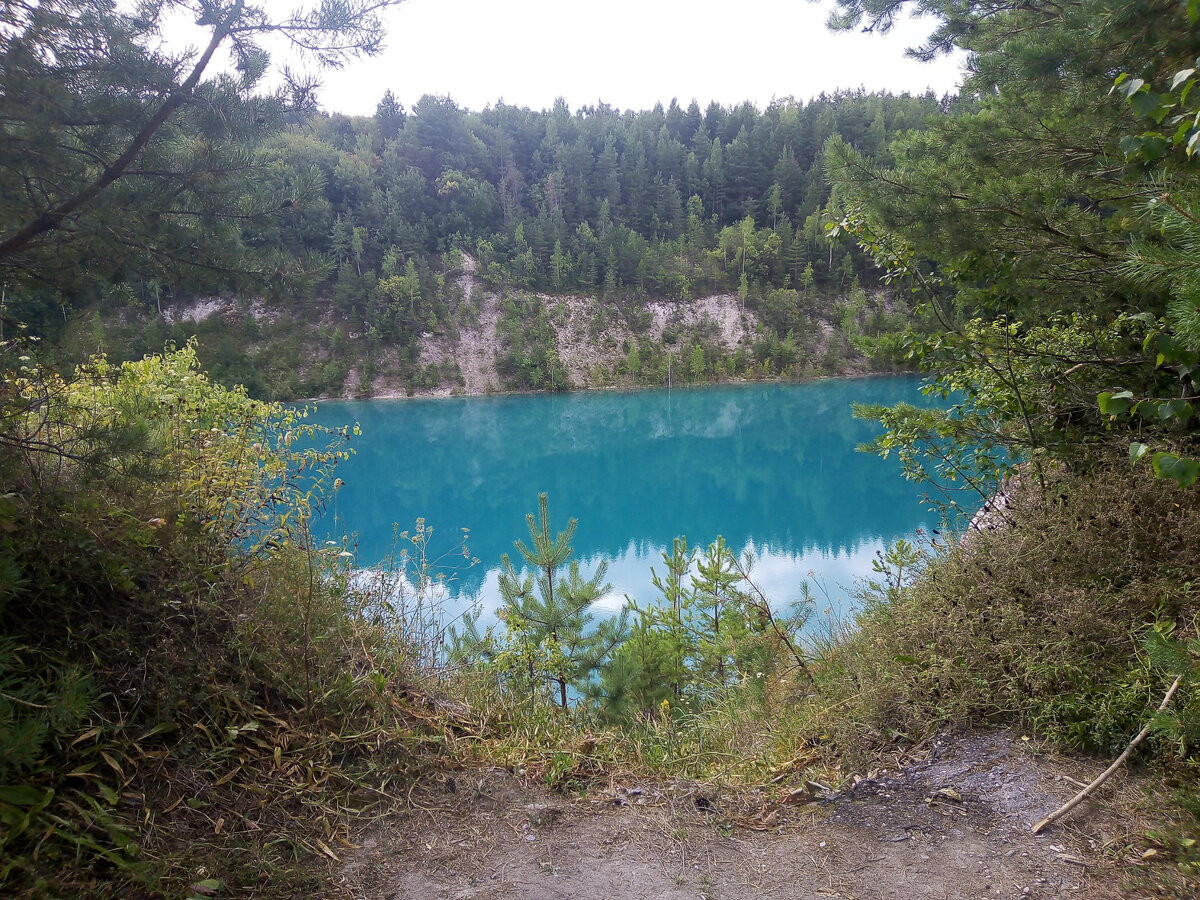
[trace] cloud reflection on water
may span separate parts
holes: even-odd
[[[455,572],[450,587],[458,607],[477,597],[487,610],[496,606],[500,557],[527,535],[524,515],[536,508],[537,493],[548,492],[553,527],[562,529],[570,516],[580,520],[573,544],[587,574],[606,558],[613,590],[600,606],[614,611],[626,593],[644,604],[655,597],[649,569],[663,570],[661,554],[679,534],[702,549],[720,533],[733,551],[755,550],[755,580],[774,603],[784,605],[799,598],[806,578],[821,602],[841,614],[853,580],[870,572],[872,555],[887,543],[932,523],[918,501],[922,490],[901,478],[897,463],[855,452],[855,445],[872,437],[874,426],[851,417],[850,403],[925,402],[913,377],[832,380],[803,385],[757,385],[629,393],[608,392],[416,401],[321,403],[316,420],[327,425],[360,421],[364,435],[355,442],[357,455],[338,469],[345,484],[314,531],[321,537],[355,533],[360,563],[371,567],[388,554],[394,527],[410,529],[419,516],[435,529],[432,552],[452,555],[460,529],[469,528],[469,550],[481,564]]]

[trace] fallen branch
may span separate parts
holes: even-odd
[[[1154,718],[1152,718],[1115,761],[1099,776],[1065,804],[1032,827],[1032,833],[1037,834],[1068,813],[1098,789],[1126,760],[1147,735],[1153,726]],[[1168,690],[1155,715],[1162,713],[1169,704],[1182,681],[1184,674],[1179,674]]]

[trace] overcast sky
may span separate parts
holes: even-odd
[[[601,100],[621,109],[647,109],[676,97],[685,107],[691,99],[733,105],[748,99],[763,108],[776,98],[793,97],[804,100],[840,89],[951,93],[960,82],[960,57],[924,64],[903,57],[905,47],[918,44],[931,28],[927,22],[908,20],[888,35],[830,32],[823,26],[832,3],[788,0],[407,0],[389,14],[385,50],[377,57],[351,63],[344,70],[323,73],[322,106],[329,111],[369,115],[387,88],[409,109],[423,94],[449,95],[463,107],[478,110],[498,101],[539,109],[549,107],[561,95],[574,110]]]

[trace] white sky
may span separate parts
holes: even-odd
[[[918,44],[931,28],[927,22],[906,21],[888,35],[830,32],[823,26],[832,3],[798,0],[450,0],[407,0],[389,14],[385,49],[378,57],[352,62],[343,70],[322,72],[321,105],[328,111],[370,115],[387,88],[409,109],[424,94],[449,95],[462,107],[479,110],[499,100],[540,110],[562,95],[573,110],[601,100],[621,109],[647,109],[676,97],[684,107],[695,97],[703,108],[711,100],[727,106],[750,100],[762,109],[775,98],[806,99],[841,88],[920,93],[931,87],[938,95],[954,91],[961,77],[961,56],[925,64],[903,57],[904,48]]]

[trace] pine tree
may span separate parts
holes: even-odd
[[[736,561],[720,535],[716,540],[697,563],[697,576],[694,582],[695,596],[695,629],[698,633],[697,648],[697,662],[702,669],[711,674],[717,684],[724,685],[732,673],[735,664],[733,650],[737,626],[728,620],[740,612],[738,586],[743,578],[736,568]]]
[[[399,0],[347,0],[281,14],[264,4],[237,0],[194,4],[180,0],[131,5],[108,0],[56,0],[52,2],[4,4],[0,18],[0,277],[11,286],[50,284],[70,294],[88,279],[120,282],[131,272],[169,282],[182,271],[198,284],[220,272],[224,280],[261,281],[301,268],[282,255],[244,248],[237,225],[288,212],[313,184],[310,178],[284,195],[260,189],[253,150],[290,118],[313,109],[313,82],[288,78],[289,89],[267,98],[255,90],[270,67],[263,43],[277,36],[305,49],[322,64],[338,65],[352,56],[377,52],[381,41],[380,14]],[[207,43],[195,58],[163,52],[159,45],[164,20],[174,13],[190,14],[208,34]],[[236,73],[208,76],[209,63],[223,46],[232,47]]]
[[[696,550],[688,548],[686,537],[676,537],[673,542],[671,555],[663,551],[664,574],[660,576],[655,570],[651,569],[652,582],[661,595],[662,603],[643,609],[633,607],[644,623],[658,633],[653,640],[655,647],[655,668],[664,678],[664,684],[670,688],[671,698],[677,702],[683,699],[690,680],[689,661],[695,648],[686,620],[694,599],[694,589],[690,582],[689,573],[695,560]]]
[[[377,105],[375,115],[375,119],[379,127],[381,135],[385,140],[394,140],[399,134],[404,124],[406,114],[403,105],[398,102],[392,91],[388,88]]]
[[[1179,376],[1195,364],[1189,355],[1176,375],[1170,348],[1158,347],[1159,320],[1171,314],[1171,287],[1130,266],[1131,248],[1162,245],[1158,216],[1146,215],[1142,198],[1172,195],[1170,166],[1136,187],[1137,172],[1168,156],[1170,134],[1189,140],[1196,121],[1191,111],[1174,109],[1168,85],[1192,73],[1200,38],[1181,4],[1084,0],[1069,7],[1039,4],[1017,6],[1000,14],[988,3],[936,0],[923,5],[942,19],[920,54],[931,58],[954,46],[973,53],[972,72],[962,90],[976,98],[921,132],[902,135],[891,143],[886,166],[835,138],[825,148],[826,169],[845,225],[890,273],[912,285],[926,328],[906,338],[903,353],[937,374],[942,387],[971,398],[951,421],[935,423],[978,449],[985,439],[1005,449],[1009,459],[1026,458],[1039,482],[1045,457],[1077,459],[1107,448],[1112,458],[1144,455],[1148,436],[1196,444],[1191,425],[1172,414],[1193,401],[1194,389]],[[903,4],[877,0],[838,0],[840,25],[887,28]],[[916,416],[895,416],[891,439],[910,447],[937,441]],[[847,281],[853,265],[830,274]],[[1190,161],[1184,183],[1195,179]],[[1156,122],[1170,124],[1155,137]]]
[[[589,607],[612,588],[604,580],[608,565],[603,562],[589,579],[582,576],[578,561],[570,560],[573,550],[570,543],[578,522],[570,518],[566,529],[555,535],[550,524],[547,494],[538,495],[538,515],[526,515],[531,545],[518,540],[514,546],[532,572],[518,573],[507,553],[502,557],[499,587],[503,602],[503,617],[508,629],[517,639],[531,684],[544,680],[556,687],[559,707],[567,709],[570,689],[582,691],[625,636],[627,614],[623,611],[618,617],[596,621]]]

